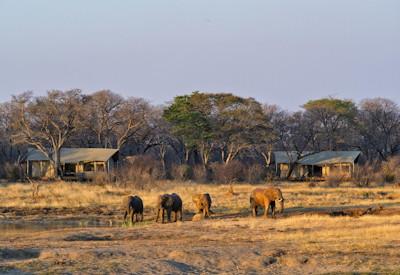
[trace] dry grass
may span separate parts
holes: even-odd
[[[11,207],[34,208],[50,207],[61,208],[106,206],[111,207],[119,207],[124,197],[130,194],[136,194],[141,196],[146,206],[151,208],[155,206],[157,194],[177,192],[183,199],[185,209],[194,210],[191,200],[192,194],[206,192],[210,193],[213,199],[213,206],[220,211],[240,211],[249,207],[248,197],[252,189],[261,185],[241,184],[233,185],[233,194],[230,189],[230,185],[206,184],[196,184],[185,182],[175,182],[163,181],[156,184],[151,188],[142,189],[138,190],[110,185],[98,185],[82,183],[71,183],[65,182],[45,183],[41,184],[37,198],[32,199],[32,185],[20,183],[0,185],[0,207]],[[359,206],[375,204],[388,205],[394,205],[400,203],[400,188],[392,186],[364,188],[349,187],[339,187],[335,188],[321,187],[310,188],[307,183],[280,183],[280,187],[283,191],[287,208],[333,207],[344,206]]]

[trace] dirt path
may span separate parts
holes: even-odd
[[[0,237],[0,273],[27,272],[56,274],[63,273],[84,273],[101,274],[114,273],[157,274],[299,274],[334,272],[399,270],[398,261],[400,254],[400,239],[394,236],[388,240],[384,239],[379,243],[359,246],[359,234],[366,234],[363,230],[367,226],[379,228],[382,221],[390,222],[398,233],[400,226],[400,216],[355,218],[305,215],[287,218],[271,219],[240,217],[227,217],[197,222],[189,222],[166,224],[149,224],[139,225],[129,228],[76,228],[49,230],[36,232],[16,232]],[[343,236],[346,242],[338,248],[337,244],[340,240],[330,237],[337,232],[341,232],[347,226],[355,231]],[[321,235],[325,231],[328,237]]]

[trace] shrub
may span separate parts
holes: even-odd
[[[182,164],[180,165],[173,165],[171,169],[171,175],[173,179],[181,181],[190,180],[193,178],[193,170],[191,166],[186,164]]]
[[[94,183],[97,184],[101,185],[109,183],[113,182],[112,181],[112,175],[108,174],[105,172],[95,172],[94,174],[90,176],[89,180]]]
[[[309,182],[308,185],[308,187],[312,188],[317,187],[317,183],[315,182]]]
[[[330,172],[328,177],[327,175],[326,182],[327,182],[328,186],[333,187],[337,187],[348,178],[347,174],[339,171],[332,171],[331,174]]]
[[[259,164],[254,164],[246,167],[245,168],[245,181],[251,183],[257,183],[266,179],[267,172],[265,167]]]
[[[196,181],[197,182],[208,182],[210,179],[210,175],[211,173],[209,169],[204,167],[203,165],[197,165],[192,168],[192,179]]]
[[[382,163],[380,171],[380,176],[381,180],[385,183],[393,183],[396,181],[400,181],[400,172],[398,168],[400,165],[400,157],[392,157],[387,161]]]
[[[373,165],[371,164],[366,164],[362,166],[358,166],[353,176],[352,180],[355,185],[359,187],[366,187],[370,186],[371,183],[376,182],[377,179],[375,169]]]
[[[0,176],[5,179],[9,181],[15,181],[19,179],[20,179],[20,167],[13,163],[7,162],[3,164],[0,169]]]
[[[220,183],[224,183],[239,182],[244,180],[244,173],[245,167],[241,162],[234,160],[232,162],[231,160],[228,164],[222,163],[213,163],[211,164],[212,174],[213,181]]]
[[[152,186],[155,180],[162,178],[163,174],[162,168],[160,162],[150,156],[146,155],[141,155],[137,156],[129,157],[120,168],[115,171],[115,176],[118,181],[126,186],[129,185],[133,186],[139,189],[143,189],[147,186]]]

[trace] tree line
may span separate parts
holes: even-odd
[[[65,91],[51,90],[44,96],[36,96],[29,91],[12,97],[11,101],[0,103],[0,176],[5,177],[9,171],[20,167],[30,147],[40,151],[49,158],[60,176],[60,148],[68,147],[118,148],[122,156],[147,155],[158,161],[162,168],[162,177],[170,177],[172,164],[201,167],[205,172],[215,163],[227,166],[234,160],[250,165],[254,163],[268,165],[271,160],[271,152],[275,150],[295,151],[300,158],[307,151],[340,150],[360,150],[369,162],[379,163],[387,160],[400,151],[400,107],[390,99],[381,98],[365,99],[358,103],[351,100],[334,98],[323,98],[306,102],[299,111],[291,112],[283,109],[276,105],[263,104],[252,98],[246,98],[228,93],[208,93],[196,92],[175,97],[171,103],[161,106],[154,106],[142,98],[124,97],[107,89],[87,95],[78,89]]]

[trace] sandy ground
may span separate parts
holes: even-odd
[[[34,208],[28,206],[0,206],[0,274],[286,274],[310,274],[367,272],[390,274],[400,274],[400,216],[399,189],[390,187],[370,189],[326,188],[309,188],[305,186],[296,186],[284,189],[289,202],[284,214],[278,215],[276,219],[252,218],[248,207],[248,193],[254,186],[237,186],[235,195],[226,196],[225,187],[214,186],[215,214],[209,219],[197,222],[190,221],[194,213],[187,198],[183,222],[164,224],[154,224],[154,208],[146,207],[145,222],[129,227],[121,226],[122,209],[117,204],[77,207],[42,206]],[[180,192],[187,197],[194,191],[187,188],[187,194]],[[199,186],[189,187],[198,190]]]
[[[299,215],[292,217],[280,217],[273,219],[242,217],[218,217],[198,222],[189,221],[166,224],[143,223],[130,227],[113,227],[56,229],[35,232],[23,231],[9,232],[4,236],[0,236],[0,273],[11,274],[25,273],[56,274],[120,274],[124,273],[145,274],[314,274],[344,272],[400,272],[400,215],[366,215],[358,218],[350,217],[335,217],[315,215]]]

